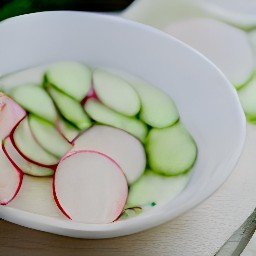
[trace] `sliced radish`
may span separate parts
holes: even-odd
[[[174,198],[184,189],[187,184],[189,180],[189,174],[178,175],[180,176],[169,177],[158,175],[148,169],[143,176],[130,187],[129,192],[128,200],[126,205],[129,207],[133,207],[139,205],[145,205],[149,204],[153,202],[157,204],[163,203],[170,200]]]
[[[254,68],[253,54],[246,32],[219,21],[206,18],[192,18],[182,21],[176,22],[168,26],[165,30],[167,32],[195,48],[202,53],[217,65],[234,85],[237,89],[241,87],[251,78]]]
[[[64,158],[59,164],[56,170],[53,186],[56,202],[65,215],[75,221],[95,224],[112,223],[121,213],[126,201],[128,192],[128,188],[125,176],[120,168],[115,161],[102,153],[90,151],[78,151]]]
[[[50,122],[55,123],[57,115],[57,113],[53,103],[51,99],[44,89],[40,87],[33,84],[28,84],[20,86],[13,88],[10,92],[10,96],[16,101],[24,108],[28,111],[37,115]]]
[[[125,130],[141,140],[143,142],[144,142],[147,134],[147,127],[144,123],[137,119],[130,117],[125,116],[105,106],[98,101],[94,99],[90,99],[86,102],[85,107],[85,109],[89,116],[96,121],[100,123],[108,125]]]
[[[7,137],[3,142],[3,150],[5,154],[11,163],[21,172],[34,176],[40,176],[40,177],[53,175],[54,172],[53,169],[40,166],[32,163],[23,158],[15,148],[12,143],[10,137]]]
[[[70,150],[72,146],[58,131],[54,125],[34,115],[29,115],[29,123],[32,133],[39,144],[47,151],[57,157],[60,158],[69,150]]]
[[[251,81],[245,86],[238,91],[238,95],[242,106],[248,121],[252,122],[256,122],[256,74]]]
[[[81,130],[88,128],[91,126],[91,121],[90,119],[85,112],[83,108],[79,102],[62,93],[51,86],[47,88],[47,89],[58,109],[65,119],[66,119],[74,125]]]
[[[61,91],[67,94],[71,97],[80,102],[86,95],[89,91],[91,87],[91,70],[86,66],[79,63],[73,62],[60,62],[58,63],[52,64],[49,68],[46,73],[46,78],[47,82],[59,89]]]
[[[47,167],[55,165],[58,163],[59,159],[46,151],[39,145],[33,136],[30,129],[28,121],[28,118],[24,118],[13,130],[10,136],[11,139],[13,144],[19,153],[20,154],[27,160],[35,164],[37,164],[41,166]]]
[[[9,135],[14,126],[22,119],[26,116],[26,112],[15,102],[11,99],[2,93],[0,93],[0,140],[4,139],[5,137]]]
[[[95,70],[93,73],[93,81],[94,89],[98,98],[99,98],[101,102],[110,108],[124,115],[130,116],[134,116],[139,112],[140,108],[140,101],[136,91],[132,88],[130,84],[118,76],[102,70]]]
[[[140,98],[141,102],[141,106],[140,119],[149,125],[156,128],[164,128],[173,124],[179,120],[179,114],[175,104],[169,95],[168,95],[159,89],[151,85],[144,81],[136,79],[131,83],[137,92]]]
[[[45,216],[54,217],[65,219],[66,218],[56,205],[53,195],[52,188],[52,183],[53,177],[35,177],[28,175],[24,175],[22,185],[20,190],[16,197],[8,204],[8,208],[9,207],[29,212]]]
[[[23,173],[18,170],[8,159],[4,153],[2,149],[0,149],[0,205],[5,205],[12,201],[19,191],[20,188],[22,183],[23,177]]]
[[[99,100],[98,99],[98,98],[95,91],[93,87],[92,87],[86,96],[81,102],[82,107],[87,101],[88,100],[91,98]]]
[[[57,121],[56,124],[56,128],[60,133],[68,142],[72,142],[78,135],[80,132],[81,131],[66,121],[61,117],[59,116]]]
[[[89,129],[84,133],[77,138],[74,142],[74,150],[93,150],[101,152],[107,155],[115,160],[120,166],[124,172],[127,178],[129,184],[133,183],[136,180],[141,176],[145,169],[146,163],[146,158],[144,148],[140,142],[133,136],[123,130],[107,126],[96,125]]]
[[[178,175],[187,172],[193,165],[196,159],[197,155],[197,147],[195,141],[186,129],[182,124],[179,123],[175,125],[167,128],[159,129],[153,128],[149,133],[147,140],[146,149],[148,154],[148,158],[149,164],[153,171],[165,175]]]

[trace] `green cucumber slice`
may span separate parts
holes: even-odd
[[[131,83],[137,92],[141,100],[141,104],[140,119],[150,126],[157,128],[164,128],[172,125],[179,120],[179,114],[175,104],[169,95],[168,95],[159,89],[142,80],[134,79],[132,83]]]
[[[1,87],[5,88],[7,92],[12,88],[26,84],[30,83],[38,85],[41,85],[43,81],[43,77],[47,67],[44,65],[45,66],[40,66],[27,69],[19,71],[15,73],[8,74],[1,77],[0,78],[0,87]]]
[[[124,116],[105,106],[98,101],[94,99],[89,99],[86,103],[85,105],[85,109],[89,116],[93,119],[99,123],[108,125],[125,130],[139,139],[143,142],[144,142],[147,134],[147,126],[142,122],[141,121],[131,117]]]
[[[80,132],[81,131],[69,123],[59,116],[57,121],[56,126],[57,130],[61,133],[64,138],[65,138],[70,142],[71,142],[77,137]]]
[[[45,90],[33,84],[25,84],[27,85],[18,86],[12,89],[9,93],[10,96],[27,111],[32,113],[52,123],[55,123],[57,117],[57,113],[53,103],[51,99]]]
[[[32,133],[39,144],[47,151],[57,157],[60,158],[69,150],[70,150],[72,146],[58,131],[54,125],[34,115],[29,115],[29,123]]]
[[[167,128],[159,129],[153,128],[149,133],[147,140],[146,146],[146,150],[148,154],[148,158],[149,164],[153,171],[165,175],[178,175],[188,171],[193,165],[196,159],[197,155],[197,147],[195,142],[192,137],[181,123],[175,125]]]
[[[91,87],[91,80],[92,76],[91,71],[88,67],[82,64],[75,62],[59,62],[51,65],[46,72],[46,78],[47,82],[61,91],[78,101],[81,101],[86,95],[89,91]]]
[[[98,98],[99,98],[101,102],[110,108],[124,115],[130,116],[134,116],[139,112],[140,108],[140,101],[138,95],[128,82],[117,76],[106,71],[100,70],[95,70],[93,73],[93,83],[94,89]]]
[[[256,74],[255,74],[253,79],[246,85],[238,91],[238,94],[240,101],[241,104],[245,113],[246,117],[248,121],[253,123],[256,122]]]
[[[148,169],[141,178],[133,184],[131,186],[129,190],[128,200],[126,205],[130,207],[134,207],[139,205],[143,205],[150,204],[152,201],[156,204],[164,203],[174,198],[184,189],[187,184],[189,180],[189,175],[185,174],[177,176],[169,177],[159,175]]]
[[[58,163],[59,159],[46,151],[40,146],[34,138],[29,126],[28,118],[26,117],[20,122],[11,135],[11,139],[14,146],[17,150],[25,159],[41,166],[45,166],[46,167],[54,165]]]
[[[91,126],[91,121],[87,114],[85,112],[83,108],[80,104],[80,103],[71,98],[63,93],[57,90],[51,86],[47,86],[47,90],[52,98],[57,108],[64,118],[66,119],[74,125],[81,130],[88,128]]]

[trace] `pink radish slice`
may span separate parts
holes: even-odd
[[[8,160],[1,147],[0,152],[0,204],[5,205],[9,203],[18,193],[22,183],[23,177],[23,173],[11,162]],[[1,141],[8,135],[9,135],[14,126],[22,120],[26,116],[26,112],[15,102],[11,99],[2,93],[0,93],[0,137]]]
[[[8,136],[13,128],[20,120],[26,116],[26,113],[24,109],[19,106],[16,102],[2,93],[0,93],[0,138],[1,140]]]
[[[121,167],[125,174],[129,184],[130,184],[137,180],[141,176],[145,169],[146,163],[146,157],[145,153],[144,148],[139,140],[130,134],[120,129],[102,125],[96,125],[87,130],[77,138],[74,142],[74,150],[93,150],[101,152],[107,155],[116,161]]]
[[[51,217],[60,218],[65,220],[66,218],[56,205],[53,195],[52,190],[52,177],[36,177],[28,175],[24,175],[22,185],[20,190],[16,197],[8,204],[8,207],[17,209],[32,213]]]
[[[37,176],[41,177],[46,176],[50,176],[54,173],[53,169],[48,168],[37,165],[30,162],[23,158],[18,152],[13,145],[9,136],[3,142],[3,150],[5,154],[7,157],[19,171],[33,176]]]
[[[10,134],[10,138],[13,145],[20,155],[25,159],[30,162],[43,167],[51,168],[55,168],[59,160],[59,159],[46,151],[39,145],[33,136],[28,123],[28,118],[24,118],[14,127]]]
[[[99,100],[98,99],[95,89],[92,87],[86,96],[81,102],[82,107],[87,101],[88,100],[91,98],[95,99]]]
[[[23,178],[23,174],[14,164],[10,162],[4,153],[2,149],[0,149],[0,205],[5,205],[12,201],[15,197],[19,191],[22,183]]]
[[[128,187],[126,179],[119,165],[111,158],[99,152],[80,150],[66,156],[61,160],[56,170],[53,182],[53,190],[56,203],[62,212],[69,218],[75,221],[91,224],[101,224],[113,222],[121,213],[127,199],[128,191]]]

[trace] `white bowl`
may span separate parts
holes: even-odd
[[[226,180],[237,162],[242,150],[245,137],[245,118],[239,103],[237,95],[232,86],[217,67],[193,49],[168,35],[150,27],[114,17],[90,13],[72,12],[48,12],[25,15],[10,19],[0,23],[0,74],[6,74],[30,67],[45,64],[59,60],[75,60],[98,66],[103,66],[124,71],[147,80],[162,89],[172,97],[176,103],[180,113],[182,121],[193,135],[199,148],[198,159],[192,171],[192,177],[187,187],[177,198],[163,205],[157,206],[143,214],[131,219],[103,225],[83,224],[34,214],[4,206],[0,206],[0,216],[4,219],[31,228],[68,236],[84,238],[106,238],[126,235],[145,230],[165,222],[187,211],[208,197]]]

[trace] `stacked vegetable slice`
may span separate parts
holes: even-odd
[[[3,150],[0,150],[0,204],[4,205],[10,202],[17,194],[19,190],[22,183],[23,175],[19,168],[16,168],[16,165],[12,162],[9,161],[5,154]],[[6,136],[8,136],[12,128],[16,125],[24,118],[26,114],[24,110],[16,103],[12,100],[3,94],[0,94],[0,137],[2,141]]]
[[[197,147],[192,137],[186,129],[179,121],[179,114],[174,102],[168,95],[144,81],[137,79],[127,80],[111,72],[100,69],[93,69],[82,64],[74,62],[59,62],[49,65],[39,85],[29,83],[13,88],[7,92],[10,98],[2,94],[0,101],[0,134],[3,141],[1,154],[4,160],[0,164],[5,171],[0,172],[0,203],[5,204],[14,199],[12,204],[15,205],[15,196],[18,192],[24,174],[40,177],[53,176],[53,186],[52,197],[63,214],[70,219],[86,223],[110,223],[117,219],[123,211],[127,213],[126,201],[131,204],[137,202],[132,207],[138,207],[142,209],[144,205],[154,205],[161,201],[161,193],[157,192],[160,187],[156,184],[161,184],[161,191],[168,191],[170,199],[183,189],[188,179],[184,174],[192,168],[197,156]],[[144,186],[142,192],[139,184],[144,184],[143,180],[148,180],[147,167],[151,169],[152,176],[149,180],[150,187]],[[31,181],[31,187],[34,179],[27,179],[26,188]],[[177,179],[176,189],[169,189]],[[140,200],[142,193],[150,195]],[[19,202],[19,206],[22,197],[18,197]],[[129,187],[131,195],[127,192]],[[49,185],[47,189],[49,194]]]

